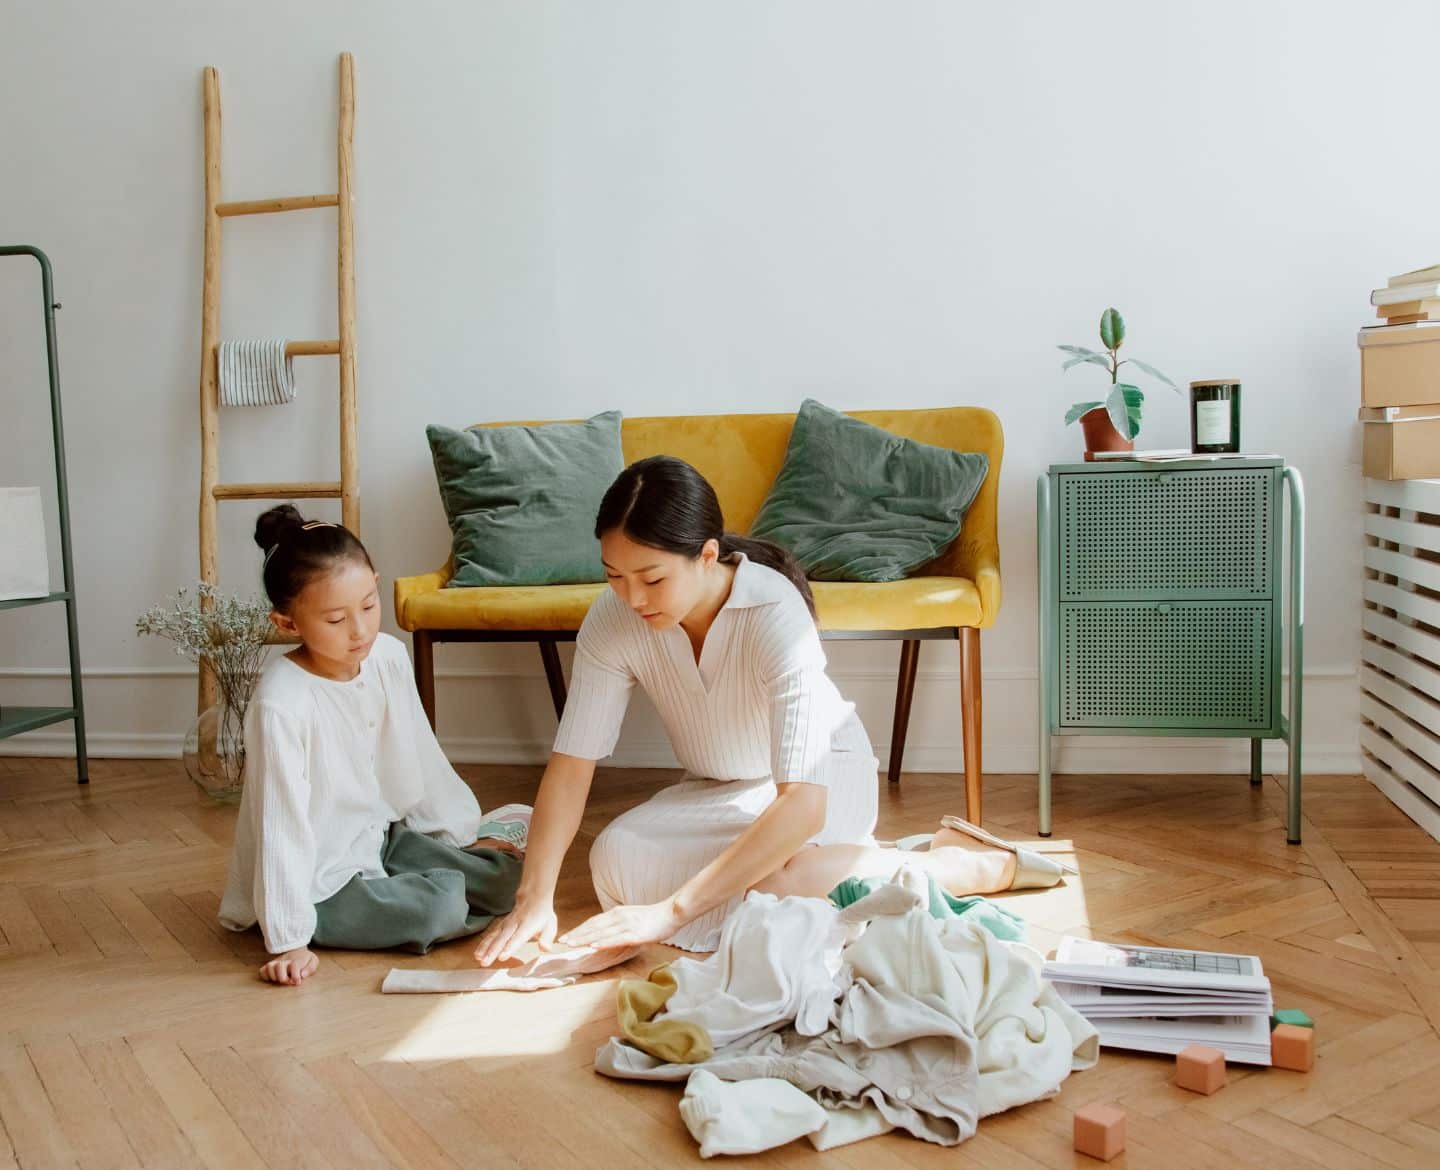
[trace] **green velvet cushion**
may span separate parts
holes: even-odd
[[[817,580],[881,582],[897,580],[939,555],[959,534],[965,513],[986,478],[989,460],[984,454],[959,452],[903,438],[808,399],[799,411],[782,468],[751,530],[752,536],[775,541],[794,553],[809,577]]]
[[[461,431],[435,425],[426,428],[441,497],[452,531],[453,573],[449,587],[573,584],[605,580],[593,524],[604,493],[623,468],[620,412],[607,412],[582,423],[557,423],[534,426],[476,427]]]

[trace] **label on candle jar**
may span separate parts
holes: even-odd
[[[1197,446],[1224,446],[1231,443],[1231,403],[1227,400],[1203,401],[1194,403],[1195,415],[1195,442]]]

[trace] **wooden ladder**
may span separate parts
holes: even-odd
[[[234,202],[221,202],[221,110],[218,71],[206,66],[203,77],[205,177],[205,213],[200,395],[202,459],[199,510],[199,551],[201,580],[218,586],[218,505],[221,500],[341,499],[342,524],[358,536],[360,530],[356,392],[355,313],[352,170],[353,166],[354,88],[352,55],[347,52],[339,56],[338,189],[336,194],[305,195]],[[339,359],[339,482],[220,483],[219,465],[219,417],[218,360],[220,304],[221,224],[229,216],[285,212],[335,206],[338,213],[338,340],[294,341],[286,345],[286,356],[336,355]],[[212,672],[201,667],[198,706],[202,713],[216,702],[217,688]]]

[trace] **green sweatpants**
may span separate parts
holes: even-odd
[[[315,945],[347,949],[404,949],[424,954],[437,943],[480,932],[496,917],[511,911],[522,868],[520,856],[490,848],[460,849],[396,823],[391,825],[382,857],[386,878],[353,877],[343,888],[316,906]]]

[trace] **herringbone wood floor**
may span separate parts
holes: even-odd
[[[378,979],[394,963],[463,966],[469,949],[458,943],[426,957],[323,952],[320,973],[302,989],[265,987],[253,978],[263,953],[256,935],[233,936],[214,922],[235,814],[200,801],[174,761],[97,761],[88,791],[74,786],[67,762],[0,758],[0,1167],[414,1167],[646,1167],[698,1161],[676,1111],[677,1089],[605,1081],[588,1067],[595,1047],[611,1032],[614,973],[536,996],[380,997]],[[1305,846],[1286,847],[1280,823],[1284,794],[1272,779],[1259,791],[1232,777],[1060,778],[1052,850],[1073,851],[1083,875],[1062,888],[1012,899],[1047,949],[1062,932],[1259,953],[1282,1005],[1303,1007],[1318,1023],[1319,1060],[1311,1075],[1232,1067],[1229,1087],[1207,1099],[1174,1088],[1169,1059],[1106,1052],[1098,1069],[1071,1077],[1060,1097],[990,1119],[957,1151],[891,1135],[819,1156],[803,1142],[750,1161],[773,1166],[1021,1168],[1096,1165],[1070,1151],[1070,1114],[1087,1101],[1116,1101],[1129,1111],[1130,1149],[1116,1167],[1437,1167],[1440,1153],[1440,849],[1359,777],[1320,778],[1308,782]],[[562,925],[593,908],[584,862],[588,842],[607,819],[674,777],[665,773],[605,771],[562,884]],[[912,776],[882,797],[883,833],[925,829],[957,805],[958,777]],[[1022,837],[1033,829],[1033,776],[987,779],[987,825]],[[486,806],[531,795],[535,768],[466,769]],[[630,965],[644,971],[662,948]]]

